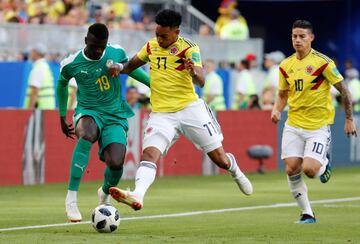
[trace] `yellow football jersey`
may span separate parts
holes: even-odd
[[[199,48],[196,44],[189,40],[180,36],[179,36],[177,41],[167,48],[160,47],[155,37],[147,42],[137,54],[138,58],[145,62],[150,62],[150,74],[151,92],[150,99],[153,112],[176,112],[186,107],[190,103],[198,99],[192,80],[192,78],[186,69],[182,58],[191,58],[195,66],[202,67],[200,52]]]
[[[292,126],[310,130],[315,130],[320,128],[325,125],[332,124],[334,120],[335,111],[332,103],[330,90],[331,86],[343,80],[342,76],[337,69],[333,61],[326,56],[312,49],[310,53],[301,60],[297,59],[295,54],[294,54],[286,59],[280,64],[279,77],[279,90],[289,90],[288,97],[288,103],[289,107],[287,123]]]

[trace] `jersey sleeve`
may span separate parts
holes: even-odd
[[[200,50],[198,46],[196,45],[188,49],[185,55],[187,59],[188,58],[191,59],[195,66],[202,67],[202,63],[201,59]]]
[[[323,75],[330,84],[333,85],[343,80],[344,79],[343,77],[338,70],[334,62],[332,60],[327,66],[323,72]]]
[[[65,80],[69,80],[73,77],[72,76],[69,72],[68,62],[67,64],[66,60],[62,60],[64,61],[61,61],[60,66],[60,73],[59,80],[61,79]]]
[[[129,59],[128,55],[127,54],[123,48],[120,45],[112,44],[110,46],[116,50],[118,60],[115,62],[123,63],[128,61]]]
[[[59,112],[60,116],[66,116],[67,107],[68,93],[68,88],[69,80],[73,77],[67,71],[69,67],[67,65],[65,60],[61,62],[60,66],[60,73],[57,84],[56,89],[56,96],[58,104]]]
[[[148,62],[149,60],[149,58],[148,57],[151,52],[150,44],[148,41],[137,54],[137,57],[144,62]]]
[[[279,90],[288,90],[289,88],[289,84],[287,80],[289,77],[286,71],[285,72],[285,68],[281,65],[280,64],[279,71],[279,79],[278,84]]]

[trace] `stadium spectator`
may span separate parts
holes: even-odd
[[[108,44],[108,28],[103,24],[97,23],[90,26],[85,41],[86,47],[66,57],[61,63],[60,75],[57,85],[57,94],[61,127],[63,133],[68,137],[72,138],[76,134],[78,140],[73,152],[67,196],[65,202],[66,213],[69,220],[73,222],[81,221],[82,217],[77,204],[77,194],[81,180],[88,163],[92,144],[98,141],[99,147],[99,158],[106,163],[103,186],[98,189],[99,204],[109,203],[109,187],[117,185],[123,173],[123,166],[126,149],[126,132],[128,128],[127,118],[133,116],[133,112],[129,106],[121,97],[120,92],[121,88],[117,77],[110,77],[107,73],[108,67],[113,62],[124,62],[128,60],[127,54],[121,47]],[[73,126],[67,122],[66,117],[68,94],[68,83],[71,78],[75,78],[78,85],[77,104],[74,117],[75,132]],[[149,78],[143,70],[139,69],[129,74],[149,85]]]
[[[206,24],[201,24],[199,27],[199,35],[202,36],[208,36],[212,35],[212,31],[210,27],[211,26],[209,26]]]
[[[264,66],[267,70],[267,74],[266,74],[263,86],[265,88],[269,87],[275,90],[278,88],[279,74],[279,65],[281,62],[285,57],[285,55],[280,51],[276,51],[265,54],[264,65]]]
[[[247,107],[247,100],[249,99],[250,95],[253,95],[257,94],[256,91],[256,87],[253,78],[250,73],[249,70],[249,63],[248,61],[244,59],[239,63],[238,68],[239,72],[236,78],[235,83],[235,94],[233,98],[233,102],[232,109],[236,110],[241,109],[246,109]]]
[[[268,88],[272,90],[274,95],[272,101],[273,104],[275,101],[275,97],[276,91],[278,87],[279,75],[279,65],[281,62],[285,57],[285,55],[280,51],[275,51],[267,54],[265,54],[264,65],[264,67],[267,69],[267,73],[265,77],[264,81],[262,85],[262,89],[261,90]]]
[[[235,0],[223,0],[221,3],[219,8],[218,9],[219,16],[217,18],[215,24],[215,34],[220,37],[220,33],[223,26],[231,20],[231,13],[237,6],[237,1]],[[241,15],[239,19],[241,21],[242,21],[246,23],[246,21]]]
[[[263,85],[265,77],[265,73],[259,66],[259,64],[257,56],[253,53],[252,54],[251,52],[246,55],[245,60],[247,60],[249,63],[249,72],[254,82],[256,89],[256,95],[257,93],[260,97],[261,96],[263,88]]]
[[[114,64],[109,71],[112,75],[118,75],[121,70],[126,73],[149,62],[150,54],[152,60],[158,60],[158,62],[150,62],[151,94],[152,111],[150,115],[143,139],[143,151],[139,168],[136,173],[135,191],[131,192],[112,187],[109,192],[113,198],[130,206],[135,210],[143,208],[143,199],[146,192],[155,179],[157,168],[156,164],[180,135],[184,135],[205,152],[218,167],[225,169],[230,173],[242,192],[247,195],[252,194],[252,185],[245,175],[241,172],[233,155],[224,151],[221,141],[223,137],[218,124],[204,102],[196,96],[194,89],[194,83],[203,88],[205,81],[203,74],[199,47],[190,40],[179,35],[182,16],[179,13],[168,9],[159,12],[156,17],[156,37],[148,41],[143,47],[140,52],[122,67],[118,64]]]
[[[209,59],[204,62],[205,78],[205,82],[206,80],[204,87],[202,88],[203,92],[203,99],[213,111],[221,111],[226,110],[224,95],[223,81],[221,77],[216,73],[216,64],[214,60],[210,59]]]
[[[347,85],[351,94],[354,112],[360,112],[360,85],[359,74],[358,70],[354,68],[351,68],[346,70],[345,74],[347,82]]]
[[[301,210],[301,219],[295,223],[302,224],[315,223],[316,219],[308,198],[307,186],[301,176],[302,170],[310,179],[319,176],[322,183],[328,182],[331,176],[331,165],[327,156],[331,137],[330,125],[334,120],[335,111],[331,103],[330,90],[331,84],[339,91],[344,102],[346,116],[344,130],[347,136],[358,136],[353,119],[351,97],[342,76],[331,59],[311,48],[311,44],[314,39],[313,26],[308,20],[298,20],[293,23],[292,30],[292,43],[296,53],[283,61],[280,65],[280,72],[278,96],[271,115],[271,120],[276,124],[281,118],[281,113],[289,103],[288,119],[283,130],[281,157],[285,162],[289,188],[294,198]]]
[[[238,18],[242,15],[240,13],[237,9],[233,9],[230,15],[230,21],[229,21],[222,26],[220,33],[220,38],[226,40],[245,40],[249,39],[249,29],[247,23]]]
[[[140,93],[139,95],[138,89],[134,86],[129,86],[126,91],[126,99],[128,103],[132,109],[140,109],[141,107],[141,103],[139,103]]]
[[[45,56],[47,49],[45,45],[41,43],[38,43],[31,48],[30,58],[33,62],[32,68],[29,76],[28,83],[28,87],[25,101],[24,108],[29,109],[36,109],[34,108],[43,109],[55,109],[55,95],[53,75],[47,62]]]
[[[249,99],[247,101],[247,109],[252,110],[260,110],[261,108],[258,95],[256,94],[252,94],[254,95],[250,95]]]
[[[274,102],[275,92],[272,88],[268,87],[264,89],[263,90],[261,98],[261,109],[264,110],[272,110],[273,108]]]

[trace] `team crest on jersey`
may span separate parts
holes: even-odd
[[[306,73],[311,74],[313,73],[314,69],[314,67],[310,65],[308,65],[305,69]]]
[[[109,69],[113,64],[114,63],[112,59],[108,59],[106,62],[106,65]]]
[[[174,46],[170,48],[170,53],[171,55],[175,55],[178,51],[178,48],[175,46]]]

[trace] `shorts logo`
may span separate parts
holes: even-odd
[[[171,55],[175,55],[178,51],[178,48],[175,46],[174,46],[170,48],[170,53]]]
[[[306,73],[311,74],[312,74],[312,73],[314,69],[314,67],[310,65],[308,65],[305,69]]]
[[[153,128],[151,127],[150,127],[146,129],[145,134],[150,134],[152,132]]]

